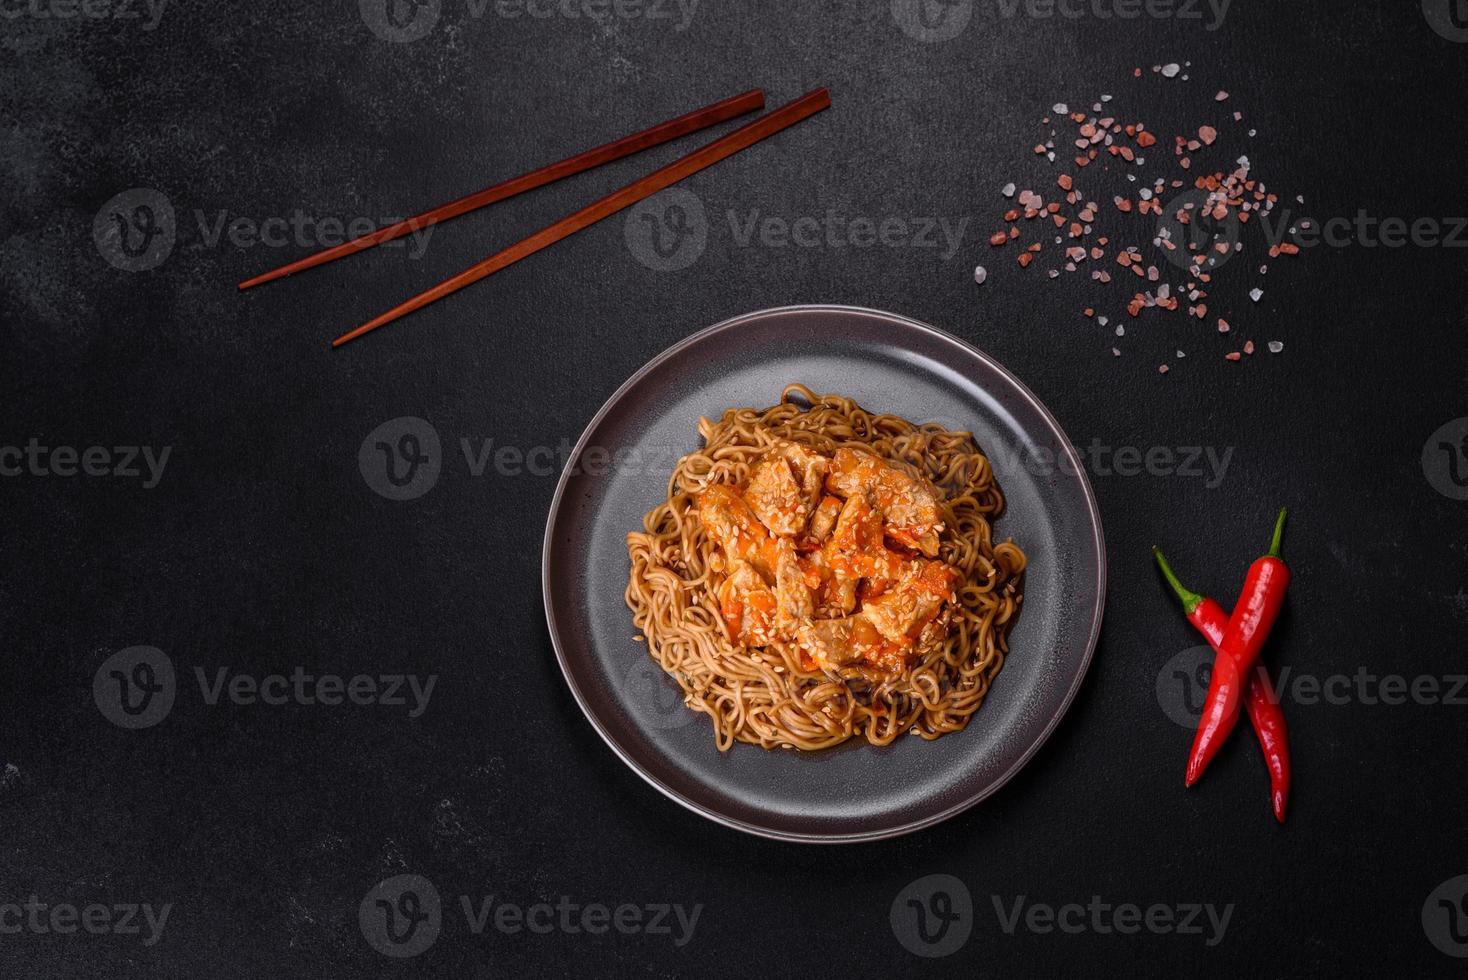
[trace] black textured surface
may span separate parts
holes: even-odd
[[[995,0],[956,39],[923,44],[897,26],[889,4],[700,3],[689,22],[515,17],[449,0],[425,38],[397,44],[375,36],[356,4],[170,3],[157,20],[38,16],[70,9],[44,0],[2,8],[0,54],[0,445],[172,447],[162,478],[18,476],[1,479],[0,928],[9,904],[173,903],[158,943],[136,935],[0,933],[0,971],[9,976],[742,975],[989,972],[1444,973],[1459,967],[1434,889],[1464,873],[1464,705],[1287,703],[1298,771],[1289,825],[1272,824],[1258,751],[1241,732],[1194,791],[1181,786],[1189,735],[1160,709],[1157,673],[1196,641],[1151,568],[1147,546],[1162,542],[1185,577],[1229,602],[1281,502],[1295,513],[1286,545],[1297,579],[1268,659],[1303,676],[1462,673],[1466,504],[1434,490],[1420,459],[1436,429],[1465,415],[1463,249],[1324,247],[1271,267],[1258,305],[1243,299],[1259,249],[1225,268],[1211,303],[1236,332],[1148,313],[1120,342],[1076,312],[1087,304],[1121,318],[1125,293],[1070,276],[1052,284],[988,249],[1005,180],[1047,190],[1055,171],[1029,152],[1048,107],[1113,94],[1115,111],[1167,133],[1212,120],[1226,136],[1209,163],[1247,151],[1260,178],[1319,217],[1460,215],[1467,46],[1432,28],[1420,5],[1234,2],[1225,21],[1005,16]],[[948,329],[996,356],[1044,400],[1079,445],[1232,449],[1224,480],[1091,472],[1107,530],[1111,580],[1107,620],[1093,668],[1070,714],[1031,765],[990,801],[941,827],[885,844],[819,850],[756,840],[701,820],[660,797],[616,761],[582,719],[550,656],[538,585],[539,542],[554,476],[470,470],[458,441],[526,449],[571,442],[612,389],[656,352],[705,325],[751,309],[811,300],[890,308]],[[231,284],[306,250],[210,240],[219,218],[385,218],[428,205],[758,84],[779,104],[820,83],[831,87],[834,109],[687,182],[709,215],[707,248],[687,269],[661,273],[636,259],[620,216],[341,352],[325,347],[336,333],[677,154],[697,137],[437,228],[424,253],[390,248],[240,296]],[[438,675],[428,707],[206,704],[193,670],[267,673]],[[703,904],[693,937],[469,931],[459,895],[502,903]],[[742,246],[726,215],[823,216],[830,207],[852,217],[969,219],[961,248]],[[1225,936],[1035,931],[1001,924],[1019,895],[1028,903],[1233,904]],[[408,872],[433,881],[446,911],[436,943],[406,963],[380,956],[359,929],[358,907],[375,883]],[[92,700],[93,676],[110,655],[138,644],[162,649],[179,673],[177,702],[158,726],[132,732],[109,723]],[[901,889],[929,873],[956,876],[973,896],[972,936],[952,957],[924,962],[904,949],[887,916]],[[409,503],[374,494],[356,462],[365,435],[403,415],[428,419],[444,443],[438,484]],[[130,273],[107,261],[92,228],[109,199],[135,187],[161,191],[177,214],[177,244],[155,269]],[[1226,364],[1221,353],[1243,338],[1285,341],[1285,352]],[[1186,59],[1189,82],[1130,70]]]

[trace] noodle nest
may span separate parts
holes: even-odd
[[[818,751],[859,737],[881,747],[907,731],[929,740],[963,729],[981,705],[1008,652],[1007,634],[1020,608],[1026,555],[1012,540],[993,544],[991,522],[1001,514],[1005,502],[988,460],[967,432],[950,431],[936,423],[917,425],[896,416],[866,412],[850,399],[792,384],[775,407],[729,409],[719,421],[699,420],[703,448],[680,459],[670,477],[666,499],[646,515],[643,530],[626,535],[632,569],[624,598],[655,662],[680,685],[687,708],[711,717],[716,745],[723,752],[739,741],[767,747]],[[938,557],[963,573],[945,635],[915,650],[915,663],[895,674],[856,663],[830,672],[803,667],[799,650],[791,642],[753,648],[731,641],[720,614],[716,591],[723,578],[717,547],[698,519],[695,494],[714,483],[744,486],[754,463],[779,441],[794,442],[827,456],[842,446],[860,447],[929,481],[939,492],[943,521]]]

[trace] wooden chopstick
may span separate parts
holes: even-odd
[[[704,147],[568,216],[335,339],[331,346],[337,347],[455,292],[608,217],[829,107],[831,103],[827,89],[820,88],[744,126]]]
[[[240,283],[238,289],[244,290],[353,254],[482,207],[633,154],[752,111],[763,109],[765,104],[763,91],[756,89],[702,108],[679,117],[506,181],[339,245],[325,249]]]

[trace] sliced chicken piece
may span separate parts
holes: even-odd
[[[882,645],[882,638],[867,618],[860,614],[834,619],[808,621],[802,625],[798,635],[799,648],[822,670],[831,670],[866,659],[870,651]]]
[[[900,557],[886,548],[883,542],[883,528],[880,513],[874,508],[866,495],[859,493],[847,499],[838,517],[835,528],[823,549],[823,557],[826,565],[838,579],[882,578],[895,577],[900,573],[902,564]]]
[[[801,621],[810,619],[814,614],[814,600],[811,589],[807,582],[806,570],[799,564],[793,544],[784,538],[776,541],[776,586],[777,612],[776,625],[784,636],[794,636],[798,625]]]
[[[838,448],[830,461],[825,482],[826,488],[831,492],[847,498],[875,488],[880,480],[882,472],[887,468],[886,463],[874,454],[849,447]]]
[[[772,577],[774,553],[769,533],[737,490],[727,485],[714,484],[702,491],[697,497],[697,510],[700,521],[713,539],[724,551],[725,558],[730,566],[737,560],[747,560],[755,563],[762,573]]]
[[[815,508],[821,498],[824,479],[829,465],[827,458],[801,445],[791,442],[781,443],[780,452],[789,462],[796,478],[800,484],[802,493],[811,509]]]
[[[939,535],[944,525],[937,491],[927,482],[865,451],[843,446],[834,455],[826,479],[827,488],[846,497],[865,492],[869,494],[883,517],[884,533],[903,546],[915,549],[930,558],[938,555]]]
[[[824,542],[830,535],[834,528],[844,502],[839,497],[827,495],[822,498],[810,520],[803,546],[814,549]]]
[[[823,596],[825,610],[842,615],[848,615],[856,609],[859,579],[850,578],[838,579],[833,576]]]
[[[735,560],[730,573],[718,590],[720,611],[731,635],[736,641],[753,646],[766,646],[776,639],[777,599],[755,567],[746,561]]]
[[[936,557],[939,549],[939,534],[944,526],[937,493],[927,482],[896,468],[889,468],[882,475],[877,494],[884,521],[884,530],[888,537],[931,558]]]
[[[903,568],[901,576],[878,596],[864,603],[862,611],[885,638],[895,644],[910,645],[918,639],[927,625],[935,620],[946,601],[953,597],[962,577],[958,570],[942,562],[915,560]]]
[[[826,563],[826,554],[822,549],[799,555],[797,560],[805,575],[805,583],[811,589],[815,610],[814,617],[824,619],[839,618],[853,612],[857,603],[859,578],[850,577],[838,577]]]
[[[774,534],[787,537],[796,535],[804,531],[820,500],[827,464],[825,458],[795,443],[779,441],[753,466],[745,496],[755,514]]]
[[[753,512],[772,533],[783,537],[791,537],[804,530],[814,506],[802,489],[789,460],[779,451],[766,454],[752,468],[745,498]]]

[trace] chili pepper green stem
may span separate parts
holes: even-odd
[[[1287,508],[1282,508],[1279,514],[1274,530],[1270,549],[1267,555],[1282,560],[1281,551],[1282,537],[1287,514]]]
[[[1204,600],[1203,596],[1185,588],[1178,579],[1169,565],[1163,554],[1157,546],[1153,546],[1152,550],[1155,558],[1164,576],[1175,592],[1182,603],[1185,613],[1191,616]]]

